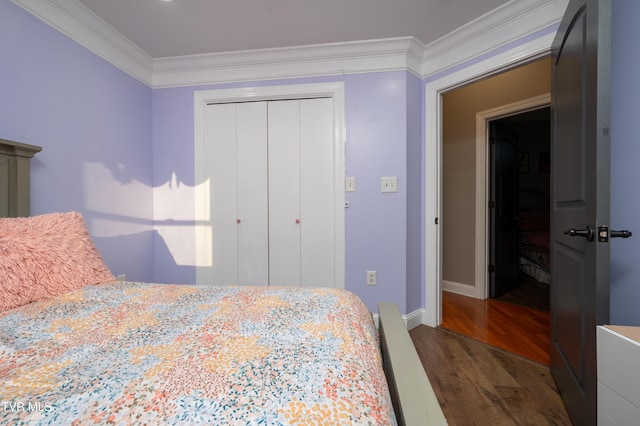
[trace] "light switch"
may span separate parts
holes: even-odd
[[[355,192],[355,177],[346,177],[346,192]]]
[[[397,177],[382,177],[381,180],[381,192],[397,192]]]

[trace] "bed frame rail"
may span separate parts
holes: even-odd
[[[383,360],[383,365],[389,386],[396,416],[399,425],[419,426],[432,425],[446,425],[447,423],[439,403],[407,330],[405,323],[395,303],[381,303],[378,305],[380,341]]]

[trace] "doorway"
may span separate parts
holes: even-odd
[[[527,357],[535,352],[537,361],[548,365],[549,349],[549,313],[510,303],[504,303],[489,297],[489,223],[488,200],[490,187],[488,132],[489,122],[503,119],[518,120],[517,115],[546,108],[549,104],[550,83],[548,70],[550,65],[547,57],[443,93],[442,140],[442,251],[442,327],[448,328],[460,326],[464,328],[453,330],[480,340],[498,336],[491,344],[501,345],[511,343],[524,346],[518,350],[508,347],[502,348]],[[517,178],[525,183],[534,178],[540,169],[540,149],[527,148],[528,174],[521,173],[517,165]],[[505,312],[497,303],[522,313],[515,322],[513,312]],[[497,320],[495,307],[505,314],[504,321]],[[528,128],[531,138],[538,138],[537,133]],[[519,161],[521,157],[519,150],[514,156]],[[504,336],[517,336],[517,339],[505,339]],[[545,140],[549,140],[547,124]],[[547,173],[546,184],[550,180]]]
[[[489,297],[488,284],[488,231],[489,161],[487,138],[487,122],[549,105],[550,84],[548,71],[550,64],[547,57],[491,77],[451,90],[442,95],[443,110],[442,125],[442,222],[441,229],[442,289],[448,291],[480,299]]]
[[[481,229],[478,247],[486,248],[486,254],[479,256],[484,262],[481,269],[486,287],[481,293],[486,297],[471,297],[445,291],[443,295],[443,318],[441,327],[473,338],[545,365],[549,365],[550,326],[549,219],[550,184],[549,161],[550,137],[550,112],[548,95],[544,95],[479,113],[479,145],[485,155],[478,160],[479,164],[486,163],[487,167],[479,167],[478,174],[483,177],[477,197],[481,206],[489,206],[487,218],[479,218],[478,225]],[[496,159],[501,141],[506,146],[500,161]],[[496,220],[500,211],[504,219]]]
[[[550,277],[550,249],[549,242],[550,223],[549,210],[550,188],[550,108],[547,106],[488,121],[489,133],[489,220],[489,261],[488,265],[489,283],[489,296],[498,300],[521,305],[544,311],[549,311]]]

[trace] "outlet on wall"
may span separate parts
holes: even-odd
[[[376,275],[376,271],[367,271],[366,273],[367,285],[376,285],[377,281]]]

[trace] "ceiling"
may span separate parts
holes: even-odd
[[[245,50],[273,48],[408,36],[413,36],[426,45],[433,41],[508,2],[507,0],[218,0],[78,0],[101,18],[154,58]]]

